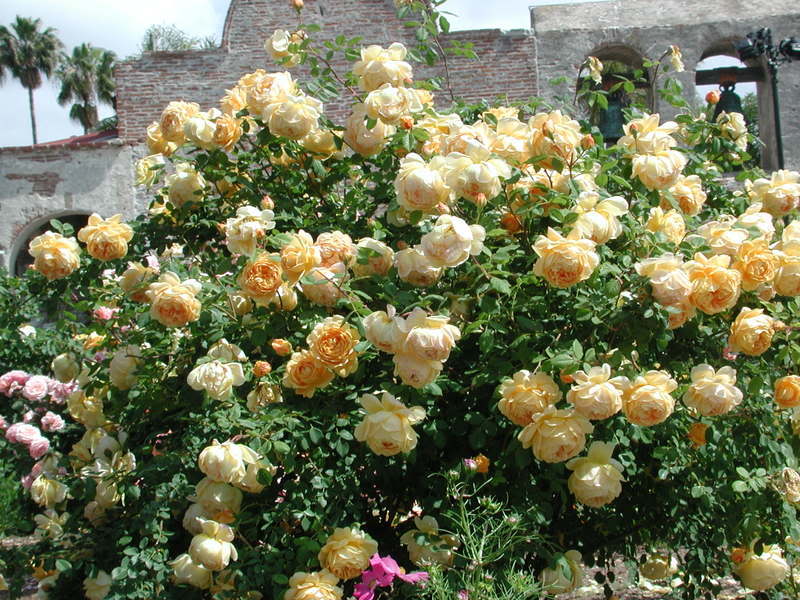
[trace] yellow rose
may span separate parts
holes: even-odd
[[[621,410],[623,394],[630,384],[629,380],[623,376],[611,378],[611,367],[607,364],[597,367],[591,367],[588,373],[580,369],[573,374],[574,383],[567,395],[567,401],[573,404],[576,411],[588,419],[593,420],[600,420],[609,418]]]
[[[47,279],[52,280],[66,277],[78,268],[80,261],[79,257],[80,248],[75,238],[65,238],[59,233],[48,231],[32,239],[29,245],[29,252],[34,258],[33,268],[43,274]]]
[[[443,269],[432,264],[421,248],[417,247],[403,249],[395,253],[395,266],[397,270],[398,277],[402,280],[416,286],[427,287],[436,283],[441,276]]]
[[[800,255],[790,255],[780,251],[776,253],[779,261],[773,284],[775,291],[779,295],[792,297],[800,295]]]
[[[693,216],[698,214],[706,202],[707,196],[706,192],[702,188],[702,182],[699,176],[695,175],[688,176],[680,176],[674,185],[666,190],[672,195],[680,210],[685,216]],[[662,209],[667,210],[673,206],[662,192],[660,205]]]
[[[370,557],[378,552],[378,547],[377,543],[360,530],[349,528],[336,528],[328,538],[318,554],[318,559],[321,566],[329,571],[339,578],[345,580],[356,578],[369,567]]]
[[[584,449],[586,441],[586,434],[591,433],[594,428],[587,418],[573,410],[558,410],[551,405],[541,412],[534,415],[531,422],[519,433],[518,438],[524,448],[531,448],[534,455],[538,460],[553,463],[565,461],[577,455]]]
[[[87,244],[87,251],[92,257],[102,261],[114,260],[126,256],[128,249],[128,242],[133,238],[133,231],[131,227],[121,222],[121,215],[117,214],[105,220],[97,213],[93,213],[88,220],[88,224],[79,231],[77,235],[78,239]]]
[[[448,203],[451,198],[451,191],[445,182],[445,159],[440,156],[434,157],[428,164],[419,154],[411,153],[402,158],[394,185],[398,203],[409,212],[420,211],[426,214],[436,214],[438,205]]]
[[[789,573],[789,566],[782,556],[782,549],[776,545],[769,546],[765,545],[761,554],[757,555],[750,549],[746,554],[743,561],[736,565],[734,571],[739,577],[744,587],[758,591],[770,589],[785,579]]]
[[[747,182],[747,190],[751,201],[762,203],[765,211],[776,217],[784,216],[796,208],[800,200],[800,174],[796,171],[780,170],[772,173],[770,179],[760,178],[753,182]]]
[[[165,183],[168,188],[168,197],[170,202],[176,207],[180,207],[187,203],[200,202],[203,198],[203,192],[206,185],[206,182],[202,175],[194,169],[192,165],[188,163],[180,163],[175,166],[175,173],[166,177]]]
[[[233,387],[237,387],[243,384],[245,380],[242,365],[237,362],[223,362],[219,360],[212,360],[196,367],[190,372],[187,378],[187,383],[196,391],[205,390],[211,398],[218,400],[228,400],[233,392]]]
[[[112,578],[107,572],[100,570],[94,578],[85,578],[83,582],[83,587],[87,600],[102,600],[109,594],[112,584]]]
[[[194,116],[200,112],[200,107],[197,103],[193,103],[180,101],[174,101],[169,103],[162,113],[160,118],[159,125],[163,139],[169,142],[173,142],[180,146],[185,141],[184,132],[184,125],[187,119]]]
[[[387,124],[398,125],[402,117],[406,116],[413,112],[418,112],[422,109],[414,90],[400,87],[395,87],[387,83],[372,91],[368,94],[364,102],[367,114],[371,118],[382,121]]]
[[[218,520],[221,519],[220,515],[234,515],[239,513],[243,497],[242,492],[229,484],[222,482],[214,481],[206,476],[195,486],[195,495],[189,499],[201,505],[204,510]]]
[[[406,335],[401,351],[422,361],[438,361],[443,362],[447,360],[452,349],[461,336],[459,328],[449,323],[449,317],[441,315],[429,315],[422,309],[417,306],[406,319]]]
[[[213,571],[219,571],[227,567],[230,561],[238,559],[238,553],[232,543],[234,536],[234,532],[229,526],[209,520],[201,520],[202,533],[194,536],[191,541],[188,553],[195,563],[200,564]]]
[[[280,29],[276,29],[272,36],[265,41],[264,48],[270,55],[274,61],[283,66],[289,68],[296,66],[299,62],[301,57],[296,53],[291,53],[289,48],[292,43],[298,43],[300,39],[293,39],[294,36],[287,31]],[[280,60],[288,57],[287,61]]]
[[[698,448],[705,445],[707,442],[706,438],[707,432],[709,426],[703,423],[695,422],[690,427],[687,433],[687,437],[692,443],[694,448]]]
[[[489,149],[471,145],[463,154],[456,152],[447,155],[444,162],[445,178],[447,184],[455,197],[462,197],[480,206],[485,205],[487,201],[499,195],[503,189],[501,180],[509,178],[511,174],[511,168],[505,160],[497,158],[492,158]]]
[[[51,362],[51,368],[58,382],[67,383],[77,378],[81,369],[76,357],[73,353],[62,353],[55,357]]]
[[[262,68],[256,71],[242,76],[237,84],[246,99],[247,108],[251,115],[261,114],[270,104],[282,102],[291,95],[297,95],[300,91],[288,72],[266,73]]]
[[[599,257],[595,251],[595,242],[585,239],[572,239],[564,237],[553,229],[548,228],[547,235],[540,235],[534,245],[534,250],[539,257],[533,268],[534,274],[544,277],[551,285],[561,288],[567,288],[589,278],[599,263]]]
[[[737,112],[727,113],[722,110],[715,121],[720,125],[720,133],[722,137],[733,141],[740,150],[745,151],[747,147],[747,128],[746,123],[742,114]]]
[[[314,244],[314,246],[318,249],[320,257],[320,266],[326,267],[330,267],[337,263],[342,263],[347,264],[352,261],[356,254],[357,250],[350,236],[340,231],[333,231],[319,234]]]
[[[213,146],[221,148],[229,152],[239,140],[243,134],[242,121],[234,116],[226,114],[217,117],[215,121],[215,126],[212,141]]]
[[[289,281],[295,283],[307,273],[320,264],[321,260],[320,249],[314,245],[313,238],[306,232],[302,230],[295,234],[291,234],[291,240],[280,250],[281,265]]]
[[[57,480],[49,478],[45,474],[41,474],[31,484],[30,490],[31,499],[37,504],[46,508],[52,508],[56,505],[64,501],[68,490],[66,486]]]
[[[432,382],[437,378],[443,367],[441,361],[421,359],[415,355],[400,352],[394,355],[393,359],[394,367],[394,375],[400,378],[403,384],[419,389]]]
[[[555,595],[569,593],[573,591],[580,586],[582,579],[581,554],[574,550],[569,550],[557,561],[554,568],[549,567],[542,570],[539,576],[543,590],[550,595]]]
[[[327,129],[317,129],[312,131],[299,142],[306,151],[319,156],[324,160],[334,155],[338,157],[342,156],[341,151],[337,144],[336,140],[341,137],[340,133]]]
[[[286,365],[286,369],[283,379],[283,386],[294,389],[296,393],[309,398],[313,396],[317,390],[326,386],[332,381],[334,374],[308,350],[303,350],[299,352],[294,352]]]
[[[678,144],[670,135],[678,130],[678,124],[670,120],[660,125],[660,114],[646,115],[640,118],[632,119],[623,125],[624,136],[618,140],[617,145],[623,149],[627,155],[653,155],[668,150]]]
[[[401,351],[408,330],[406,322],[402,317],[396,315],[395,307],[388,305],[386,311],[375,311],[363,319],[363,325],[366,339],[381,351],[389,353],[396,353]]]
[[[451,566],[455,558],[455,551],[460,545],[458,540],[450,535],[440,535],[437,520],[429,515],[421,518],[415,516],[414,521],[416,528],[406,531],[400,538],[400,542],[407,547],[409,557],[412,563],[422,567],[432,564],[438,564],[446,566]]]
[[[589,239],[598,244],[602,244],[621,235],[622,231],[622,226],[617,217],[624,215],[628,212],[628,205],[626,200],[620,196],[614,196],[601,200],[598,192],[581,192],[578,197],[577,204],[574,210],[578,213],[578,217],[573,224],[573,230],[577,230],[579,237]]]
[[[342,263],[335,263],[329,268],[321,267],[316,267],[308,273],[304,282],[301,287],[303,295],[314,303],[322,306],[333,307],[339,299],[345,297],[345,292],[340,288],[347,275],[346,266]]]
[[[648,231],[656,233],[662,233],[668,240],[677,246],[683,240],[686,231],[685,224],[683,217],[679,212],[673,209],[665,212],[659,207],[650,209],[649,218],[645,226]]]
[[[199,112],[185,120],[184,127],[184,136],[186,141],[200,148],[208,150],[215,148],[217,146],[214,141],[216,127],[215,120],[223,114],[217,109],[213,108],[206,112]]]
[[[168,563],[173,569],[173,574],[172,579],[175,584],[187,584],[200,589],[206,589],[210,587],[212,582],[213,572],[201,564],[195,563],[192,559],[189,554],[185,553],[180,555],[174,560]]]
[[[650,190],[657,190],[668,189],[677,182],[686,164],[686,158],[681,152],[674,150],[665,150],[650,154],[639,154],[634,156],[632,160],[632,175],[638,177],[643,184]]]
[[[229,483],[236,485],[244,479],[247,469],[247,465],[257,463],[260,457],[256,452],[246,446],[227,441],[221,444],[217,440],[213,440],[212,445],[203,449],[198,457],[198,464],[200,471],[213,481]]]
[[[746,291],[753,291],[762,285],[770,282],[775,278],[779,263],[779,258],[770,249],[766,240],[761,238],[743,242],[739,247],[733,267],[742,274],[742,289]]]
[[[358,366],[358,354],[355,349],[360,339],[357,329],[346,323],[344,317],[337,315],[326,319],[315,326],[313,330],[307,337],[307,343],[309,347],[309,351],[316,359],[342,378],[354,372]]]
[[[568,487],[578,502],[594,508],[598,508],[607,505],[621,494],[622,465],[611,457],[616,444],[595,441],[591,444],[586,457],[572,459],[565,466],[573,472],[568,479]]]
[[[623,397],[623,412],[631,423],[642,426],[652,426],[663,422],[673,413],[675,401],[671,394],[677,387],[677,383],[667,372],[651,370],[633,381]]]
[[[720,215],[717,220],[705,223],[697,228],[697,233],[704,238],[714,254],[726,254],[732,257],[736,256],[739,248],[749,237],[749,232],[745,228],[735,226],[739,224],[731,215]]]
[[[155,276],[156,272],[151,268],[137,262],[129,262],[128,267],[121,276],[118,282],[121,289],[135,302],[144,303],[148,302],[148,298],[146,292],[148,286],[148,282]]]
[[[759,356],[768,350],[771,344],[772,338],[777,328],[777,324],[773,318],[764,313],[763,309],[751,309],[747,307],[743,307],[732,325],[728,343],[732,351],[739,352],[752,356]]]
[[[289,580],[289,588],[283,596],[283,600],[341,600],[343,596],[343,590],[336,585],[339,578],[325,569],[313,573],[300,572],[295,573]]]
[[[793,408],[800,407],[800,376],[794,375],[790,375],[779,378],[775,381],[774,388],[774,398],[776,403],[781,408]]]
[[[116,351],[109,364],[109,377],[111,382],[117,389],[124,390],[129,389],[135,385],[137,381],[137,377],[135,373],[138,365],[141,360],[141,350],[139,346],[133,345],[128,345]]]
[[[344,142],[355,152],[366,157],[378,154],[385,146],[389,137],[394,134],[394,127],[386,124],[382,121],[377,121],[373,128],[368,128],[366,120],[367,116],[366,107],[362,102],[353,106],[352,112],[345,122],[345,130],[343,136]]]
[[[150,312],[151,317],[167,327],[181,327],[198,319],[200,315],[201,304],[195,297],[200,291],[202,286],[198,281],[191,279],[183,281],[175,274],[171,272],[164,272],[157,282],[150,284],[147,290],[147,295],[151,303]]]
[[[691,372],[692,383],[682,398],[688,407],[697,409],[700,414],[707,417],[723,415],[729,412],[741,403],[743,396],[742,392],[735,386],[736,380],[736,371],[730,367],[725,366],[716,371],[710,365],[702,364],[693,368]]]
[[[718,255],[708,258],[700,253],[696,253],[693,261],[686,264],[685,268],[692,285],[689,300],[693,306],[707,314],[715,314],[733,307],[738,300],[741,290],[741,275],[739,271],[729,268],[730,262],[730,257],[726,255]]]
[[[495,153],[507,160],[519,164],[523,163],[531,157],[530,146],[529,142],[531,135],[530,127],[515,116],[513,117],[498,118],[495,130],[495,136],[491,143],[491,150]],[[516,112],[516,108],[511,110]]]
[[[512,378],[505,379],[501,384],[500,391],[502,397],[498,404],[498,408],[503,415],[515,424],[524,427],[531,423],[535,415],[545,410],[548,406],[556,404],[562,398],[562,393],[553,378],[544,373],[532,373],[526,370],[521,370],[513,374]]]
[[[411,80],[413,74],[411,65],[405,61],[407,50],[403,44],[395,42],[385,49],[377,45],[372,45],[361,49],[361,59],[354,64],[353,72],[358,78],[360,88],[365,91],[370,92],[379,88],[386,83],[396,87],[402,87]]]
[[[356,245],[356,253],[351,261],[350,266],[356,276],[386,276],[393,265],[394,261],[394,251],[384,243],[370,237],[360,238]]]
[[[225,222],[226,245],[230,252],[234,254],[242,254],[249,257],[254,254],[258,247],[258,242],[266,236],[267,232],[275,227],[274,214],[272,210],[264,210],[251,206],[237,208],[236,217],[230,218]]]
[[[267,306],[283,283],[280,255],[261,252],[245,264],[237,280],[242,293],[250,298],[259,306]]]
[[[485,229],[479,225],[469,225],[462,219],[448,214],[444,214],[438,217],[432,229],[421,237],[419,248],[434,267],[455,267],[465,262],[469,257],[479,254],[483,248],[483,242],[485,238]]]
[[[683,268],[682,256],[667,253],[658,257],[645,259],[635,265],[635,269],[638,274],[649,278],[652,288],[653,298],[660,304],[667,306],[675,306],[687,303],[692,285],[686,272]]]
[[[163,170],[165,163],[164,155],[157,153],[145,157],[136,162],[135,167],[136,176],[135,177],[135,185],[141,185],[151,186],[157,181],[159,176]]]
[[[554,168],[554,158],[559,160],[566,165],[570,165],[575,162],[577,155],[577,150],[580,145],[582,133],[578,122],[557,110],[549,113],[537,113],[529,119],[528,125],[531,131],[529,151],[531,156],[545,155],[550,157],[539,165],[546,168]]]
[[[251,412],[258,412],[270,404],[275,403],[279,403],[283,401],[279,386],[263,382],[257,384],[252,391],[248,393],[246,405]]]
[[[650,581],[664,580],[675,574],[678,566],[675,557],[668,552],[657,552],[648,554],[645,562],[640,566],[639,571],[642,576]]]
[[[146,145],[151,155],[156,155],[160,154],[166,157],[171,155],[177,148],[178,144],[165,140],[158,121],[156,121],[147,127],[146,134]]]
[[[103,412],[103,402],[99,392],[97,396],[87,396],[83,390],[77,390],[68,396],[67,403],[68,411],[73,418],[88,428],[101,427],[109,424]]]
[[[267,105],[262,112],[262,117],[272,134],[276,136],[282,136],[294,140],[300,140],[314,130],[318,129],[319,119],[322,114],[323,106],[319,100],[306,95],[291,95],[281,102],[277,102]]]

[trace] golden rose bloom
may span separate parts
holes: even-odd
[[[447,360],[452,349],[461,336],[459,328],[449,323],[449,317],[442,315],[429,315],[421,307],[416,307],[406,319],[406,334],[401,351],[422,361],[438,361],[443,362]]]
[[[204,510],[216,520],[221,521],[223,515],[235,515],[240,512],[243,495],[240,490],[226,483],[215,481],[205,476],[195,487],[195,495],[188,499],[201,505]]]
[[[678,124],[671,120],[660,125],[660,114],[645,114],[642,118],[632,119],[623,125],[625,135],[617,141],[617,145],[623,149],[627,155],[653,155],[666,151],[675,146],[678,142],[670,135],[678,130]]]
[[[291,344],[288,340],[281,338],[276,338],[271,341],[271,346],[278,356],[287,356],[292,353],[293,349]]]
[[[345,293],[340,286],[347,276],[347,271],[346,266],[342,263],[335,263],[329,268],[321,267],[316,267],[307,274],[306,278],[301,287],[301,290],[304,296],[314,303],[323,306],[330,307],[334,306],[339,299],[345,297]]]
[[[416,286],[427,287],[436,283],[441,276],[443,268],[434,266],[419,246],[416,247],[403,249],[395,253],[395,266],[397,270],[398,277],[402,280]]]
[[[199,282],[193,279],[183,281],[173,272],[164,272],[157,282],[150,284],[146,292],[151,304],[150,313],[151,317],[167,327],[181,327],[200,318],[201,303],[195,297],[200,291],[202,286]]]
[[[280,250],[281,264],[282,268],[288,279],[292,283],[296,282],[321,263],[320,249],[314,245],[313,238],[306,232],[301,230],[295,234],[291,234],[291,240]]]
[[[680,210],[685,216],[693,216],[698,214],[706,202],[707,196],[706,192],[702,188],[702,182],[699,176],[695,175],[688,176],[680,176],[674,185],[666,190],[672,195]],[[667,210],[673,206],[662,192],[660,205],[662,209]]]
[[[303,350],[299,352],[294,352],[286,365],[286,369],[283,379],[283,386],[294,389],[296,393],[309,398],[313,397],[315,391],[326,386],[333,380],[334,374],[308,350]]]
[[[79,257],[80,248],[75,238],[66,238],[59,233],[48,231],[32,239],[29,245],[29,254],[35,258],[33,268],[43,274],[47,279],[52,280],[66,277],[78,268],[80,261]]]
[[[135,170],[136,174],[135,181],[135,185],[141,185],[152,186],[157,180],[162,171],[165,164],[164,155],[158,153],[149,155],[137,161],[135,165]]]
[[[768,350],[771,344],[772,338],[777,328],[777,324],[773,318],[764,313],[763,309],[751,309],[747,307],[743,307],[732,325],[728,343],[733,352],[742,352],[750,356],[759,356]]]
[[[362,102],[353,106],[352,112],[345,122],[345,130],[343,136],[344,142],[355,152],[366,157],[378,154],[385,146],[389,137],[394,134],[394,127],[386,124],[379,119],[371,130],[367,125],[366,107]]]
[[[566,238],[551,228],[548,228],[547,235],[540,235],[534,245],[534,250],[539,257],[533,268],[534,274],[544,277],[551,285],[561,288],[567,288],[589,278],[599,263],[599,257],[595,251],[596,243],[586,239],[574,239],[572,234]]]
[[[386,311],[375,311],[363,319],[363,325],[366,339],[381,351],[389,353],[396,353],[401,351],[408,329],[406,321],[396,314],[396,309],[389,304]]]
[[[159,126],[163,139],[169,142],[173,142],[180,146],[185,141],[184,132],[184,125],[186,120],[200,112],[200,107],[197,103],[178,101],[174,101],[169,103],[162,113],[159,122]]]
[[[68,489],[64,484],[41,473],[32,483],[29,491],[32,499],[36,504],[45,508],[51,508],[65,500]]]
[[[539,576],[543,590],[549,595],[555,595],[569,593],[573,591],[580,586],[583,576],[583,570],[581,566],[582,555],[577,551],[573,550],[569,550],[557,561],[554,568],[549,567],[542,570]]]
[[[716,220],[707,222],[697,228],[697,234],[704,238],[711,250],[713,254],[726,254],[732,257],[736,255],[741,244],[749,238],[749,232],[743,227],[737,226],[739,225],[731,215],[720,215]]]
[[[245,264],[237,280],[242,293],[250,298],[259,306],[267,306],[283,283],[281,262],[280,255],[273,253],[261,252]]]
[[[93,213],[88,220],[88,224],[80,230],[77,235],[78,239],[86,244],[87,251],[92,257],[102,261],[114,260],[126,256],[128,249],[128,242],[133,238],[133,231],[131,227],[121,221],[122,216],[118,214],[104,220],[99,214]]]
[[[698,448],[704,446],[707,442],[706,437],[709,426],[699,422],[694,422],[690,427],[687,433],[687,438],[691,441],[694,448]]]
[[[554,168],[554,158],[567,165],[572,164],[577,156],[577,150],[580,145],[582,134],[579,123],[568,116],[562,114],[560,110],[547,113],[538,113],[531,117],[528,123],[531,133],[529,145],[529,155],[534,156],[544,155],[551,157],[542,162],[539,166],[546,168]]]
[[[208,589],[211,585],[213,576],[213,572],[201,564],[195,563],[192,559],[189,554],[185,553],[180,555],[174,560],[168,563],[173,569],[172,581],[176,584],[187,584],[200,589]]]
[[[258,463],[260,457],[256,452],[246,446],[228,441],[221,444],[216,440],[212,440],[212,445],[203,449],[198,457],[198,464],[200,471],[213,481],[229,483],[234,485],[239,483],[244,479],[248,464]]]
[[[396,87],[403,87],[406,83],[410,83],[413,74],[411,65],[405,61],[407,50],[403,44],[395,42],[385,49],[377,45],[372,45],[361,49],[361,59],[354,64],[353,72],[358,78],[359,85],[362,90],[370,92],[379,88],[387,83]]]
[[[362,442],[366,442],[369,448],[376,454],[383,456],[391,456],[401,453],[408,453],[416,447],[418,436],[412,427],[425,419],[425,410],[418,406],[408,408],[391,394],[384,391],[379,401],[376,396],[369,394],[363,394],[359,401],[367,413],[354,432],[355,439]]]
[[[652,581],[663,580],[675,574],[678,566],[677,561],[673,555],[666,551],[661,552],[648,553],[646,561],[640,566],[639,571],[642,576]]]
[[[513,378],[505,378],[500,387],[500,393],[502,397],[498,404],[498,408],[502,414],[515,424],[524,427],[531,423],[535,415],[545,410],[548,406],[556,404],[562,398],[562,392],[552,377],[544,373],[532,373],[526,370],[521,370],[513,374]]]
[[[739,246],[733,266],[737,270],[742,274],[742,289],[746,291],[752,291],[764,284],[770,283],[775,277],[780,263],[777,255],[771,251],[766,240],[762,238],[745,241]]]
[[[357,250],[350,236],[340,231],[333,231],[331,232],[325,232],[318,235],[314,245],[318,249],[320,257],[320,266],[326,267],[330,267],[337,263],[349,264],[355,258]]]
[[[491,462],[489,458],[482,454],[479,454],[472,459],[476,465],[475,472],[483,474],[488,474]]]
[[[675,401],[671,394],[677,387],[677,383],[667,372],[652,370],[635,379],[623,397],[623,412],[631,423],[642,426],[652,426],[663,422],[673,413]]]
[[[434,267],[455,267],[465,262],[471,256],[478,255],[482,250],[485,237],[485,230],[480,224],[469,225],[461,218],[446,213],[438,217],[431,231],[423,235],[420,241],[419,248]]]
[[[243,134],[242,121],[234,116],[228,114],[224,114],[216,118],[212,142],[214,146],[222,148],[223,150],[230,151]]]
[[[394,251],[384,243],[370,237],[360,238],[356,245],[356,253],[351,261],[350,266],[356,276],[386,276],[393,265],[394,261]]]
[[[632,174],[638,178],[649,190],[661,190],[670,188],[677,182],[687,161],[683,153],[675,150],[665,150],[652,154],[639,154],[634,156],[632,160]]]
[[[166,177],[165,183],[168,188],[168,194],[169,202],[175,206],[180,207],[187,203],[198,202],[202,200],[206,182],[202,175],[194,169],[192,165],[184,162],[176,164],[174,173]]]
[[[232,543],[234,536],[234,532],[229,526],[210,520],[201,520],[202,532],[192,538],[188,552],[194,562],[200,564],[213,571],[219,571],[227,567],[230,561],[238,559],[238,553]]]
[[[588,373],[580,369],[573,374],[574,384],[567,395],[567,401],[574,405],[576,411],[591,420],[600,420],[609,418],[621,410],[623,395],[630,383],[627,377],[621,376],[611,378],[611,367],[607,363],[601,366],[591,367]]]
[[[741,290],[741,272],[730,268],[730,257],[726,255],[717,255],[709,258],[700,253],[696,253],[693,261],[688,262],[685,266],[689,279],[692,283],[692,289],[689,296],[689,300],[693,306],[707,314],[715,314],[733,307],[738,300]]]
[[[88,577],[84,579],[83,584],[86,600],[103,600],[110,592],[112,584],[112,578],[107,572],[100,570],[94,578]]]
[[[283,600],[341,600],[343,596],[343,589],[337,586],[338,577],[325,569],[320,571],[308,573],[304,572],[296,572],[289,580],[289,588],[283,596]]]
[[[692,287],[691,281],[683,267],[682,257],[667,253],[658,257],[645,259],[635,265],[636,272],[640,275],[649,277],[652,288],[653,298],[660,304],[664,306],[683,307],[689,304],[689,297]]]
[[[400,538],[400,542],[407,547],[410,560],[416,565],[422,567],[433,564],[438,564],[446,566],[451,566],[455,558],[455,550],[461,545],[456,538],[450,535],[440,535],[437,520],[431,516],[420,517],[414,517],[415,529],[407,530]]]
[[[779,250],[776,254],[779,260],[779,264],[773,283],[775,291],[779,295],[792,297],[800,295],[800,254],[796,255],[790,255]],[[800,243],[796,245],[800,248]]]
[[[306,340],[309,347],[309,352],[319,361],[339,376],[344,377],[355,372],[358,366],[358,354],[355,348],[360,340],[360,336],[357,329],[345,322],[344,317],[337,315],[326,319],[315,326],[312,332],[308,335]]]
[[[399,170],[394,182],[398,204],[409,212],[420,211],[426,214],[436,214],[436,207],[440,204],[447,204],[451,198],[451,191],[445,182],[445,158],[437,155],[428,164],[419,154],[410,153],[401,160]]]
[[[461,197],[480,206],[485,205],[487,201],[499,195],[503,191],[502,180],[511,177],[511,168],[505,160],[497,158],[493,158],[489,149],[478,146],[468,146],[463,153],[453,152],[445,158],[444,166],[446,183],[452,191],[453,197]]]
[[[777,585],[787,577],[790,571],[789,566],[782,556],[782,549],[776,545],[764,545],[762,554],[756,556],[752,549],[746,553],[743,561],[736,565],[734,571],[741,581],[744,587],[753,590],[760,591],[769,589]]]
[[[291,95],[281,102],[277,102],[267,105],[262,112],[262,117],[273,135],[286,137],[292,140],[299,140],[318,128],[319,119],[322,114],[323,106],[319,100],[307,95]]]
[[[184,124],[184,136],[186,141],[200,148],[208,150],[218,147],[214,141],[216,127],[215,120],[223,114],[217,108],[213,108],[206,112],[199,112],[187,119]]]
[[[364,102],[368,116],[375,119],[391,125],[398,125],[403,117],[423,109],[414,90],[393,86],[387,83],[372,91],[366,97]]]
[[[291,53],[289,49],[290,45],[299,42],[300,38],[293,39],[294,35],[284,29],[276,29],[270,38],[265,41],[264,48],[270,55],[275,62],[285,67],[290,68],[295,66],[299,63],[301,56],[297,53]]]
[[[586,441],[586,434],[591,433],[594,428],[587,418],[573,410],[558,410],[551,405],[541,412],[534,415],[531,422],[519,433],[518,438],[524,448],[531,448],[534,455],[538,460],[553,463],[565,461],[577,455],[584,449]]]
[[[800,174],[796,171],[781,170],[772,173],[770,179],[760,178],[748,185],[748,194],[752,202],[761,202],[764,210],[775,217],[784,216],[796,208],[800,202]]]
[[[747,128],[745,120],[742,114],[737,112],[727,113],[722,110],[715,121],[719,124],[721,137],[728,139],[734,142],[740,151],[745,151],[747,148]]]
[[[586,457],[572,459],[565,466],[573,472],[568,479],[568,487],[578,502],[594,508],[598,508],[608,504],[621,494],[622,464],[611,458],[616,444],[595,441],[591,444]]]
[[[437,378],[443,367],[442,361],[421,359],[417,356],[413,354],[409,354],[402,352],[395,354],[393,358],[394,368],[394,375],[400,378],[403,384],[419,389],[432,382]]]
[[[742,392],[735,386],[736,380],[736,371],[730,367],[725,366],[716,371],[709,364],[701,364],[693,368],[691,372],[692,383],[682,398],[686,405],[697,410],[702,415],[708,417],[723,415],[729,412],[741,403],[743,396]]]
[[[789,375],[780,378],[775,381],[774,388],[774,400],[779,407],[784,409],[800,407],[800,376],[794,375]]]
[[[340,139],[341,135],[338,131],[334,131],[329,129],[317,129],[312,131],[299,142],[305,150],[320,157],[324,160],[334,155],[338,157],[342,155],[339,147],[337,147],[337,139]]]
[[[70,352],[57,355],[51,362],[51,368],[58,382],[67,383],[77,378],[81,370],[80,365],[77,360],[75,354]]]
[[[369,567],[370,557],[378,552],[378,544],[362,531],[350,528],[336,528],[328,538],[318,554],[320,565],[341,579],[346,580],[356,578]]]
[[[171,155],[177,148],[178,144],[165,140],[162,133],[159,123],[156,121],[147,127],[146,134],[146,142],[148,150],[151,155],[155,155],[160,154],[166,157]]]
[[[136,262],[129,262],[128,267],[122,274],[118,282],[120,287],[135,302],[144,303],[148,302],[148,298],[146,292],[149,282],[156,274],[155,270],[149,267],[145,267],[142,263]]]
[[[645,226],[648,231],[656,233],[662,233],[668,240],[677,246],[683,240],[686,230],[684,219],[680,212],[672,209],[665,212],[659,207],[650,209],[649,218]]]
[[[112,385],[118,389],[123,390],[129,389],[135,385],[137,381],[136,370],[141,360],[141,347],[134,345],[128,345],[116,351],[109,364],[109,377]]]
[[[574,210],[578,213],[578,217],[573,224],[573,229],[578,231],[579,237],[589,239],[598,244],[602,244],[621,235],[622,231],[622,225],[617,219],[628,212],[628,202],[620,196],[614,196],[601,200],[598,192],[581,192],[577,200],[577,204]]]

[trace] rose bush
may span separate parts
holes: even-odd
[[[721,182],[720,171],[745,157],[738,117],[711,123],[687,112],[671,121],[634,109],[619,144],[607,146],[592,123],[535,100],[510,106],[432,104],[429,83],[415,81],[411,61],[436,57],[400,45],[359,47],[355,39],[325,43],[355,61],[350,74],[334,73],[309,25],[301,32],[276,31],[265,47],[283,66],[304,65],[309,77],[260,70],[241,76],[215,108],[173,101],[146,132],[151,153],[136,170],[154,196],[148,213],[129,222],[98,216],[77,233],[61,223],[32,242],[33,270],[3,285],[1,324],[13,349],[38,348],[28,353],[0,348],[7,370],[0,379],[6,460],[14,460],[30,498],[26,507],[41,534],[35,546],[3,555],[2,571],[15,594],[33,572],[43,595],[54,598],[371,598],[378,594],[517,599],[576,588],[580,561],[604,564],[616,553],[646,562],[648,555],[675,556],[681,578],[675,592],[689,598],[716,590],[718,576],[734,573],[751,589],[791,590],[787,566],[796,562],[800,531],[784,471],[797,467],[797,293],[797,173],[742,172],[740,182]],[[447,22],[429,6],[401,2],[404,14],[418,14],[423,42]],[[353,112],[343,124],[327,119],[323,102],[338,92],[353,94]],[[40,310],[51,323],[35,342],[17,330],[26,311]],[[395,578],[418,584],[426,575],[406,575],[394,561],[431,572],[429,587],[389,586]],[[661,96],[686,108],[669,78]],[[583,98],[602,104],[605,92],[583,88]]]

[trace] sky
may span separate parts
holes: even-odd
[[[0,4],[0,24],[9,25],[17,15],[41,18],[44,26],[54,27],[68,52],[79,43],[88,42],[96,46],[112,50],[121,58],[135,54],[145,31],[151,24],[174,24],[193,37],[220,36],[229,0],[3,0]],[[502,28],[507,29],[529,27],[528,6],[570,2],[575,0],[503,0],[503,10],[497,10],[498,3],[482,0],[449,0],[444,9],[458,15],[450,18],[452,29]],[[0,107],[4,115],[15,114],[18,118],[6,119],[0,131],[0,146],[28,145],[31,141],[27,91],[14,79],[7,77],[0,89]],[[68,119],[68,107],[61,107],[56,103],[57,86],[46,80],[34,94],[39,141],[51,141],[83,133],[81,127]],[[113,112],[107,107],[101,107],[100,118],[110,116]]]

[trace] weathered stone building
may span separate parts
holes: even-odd
[[[219,49],[152,53],[121,63],[117,69],[119,130],[117,137],[82,136],[66,143],[0,149],[0,262],[12,268],[30,239],[50,218],[99,212],[105,216],[118,212],[130,216],[144,209],[145,199],[133,186],[133,161],[143,154],[142,142],[146,126],[158,117],[164,105],[175,99],[196,101],[205,108],[213,106],[242,73],[273,66],[263,49],[263,42],[276,28],[291,28],[298,20],[287,0],[231,0]],[[473,44],[480,58],[478,62],[451,58],[448,65],[455,95],[467,99],[506,97],[511,100],[555,93],[547,82],[564,75],[570,88],[579,66],[589,55],[639,68],[644,58],[656,58],[671,44],[680,45],[687,71],[679,76],[689,94],[693,92],[696,64],[712,55],[736,56],[733,43],[755,29],[770,27],[776,40],[800,34],[800,7],[795,0],[774,0],[770,4],[739,0],[710,0],[700,3],[677,0],[616,0],[534,7],[519,16],[520,28],[509,31],[493,29],[453,32],[447,38]],[[305,0],[304,20],[322,25],[322,36],[362,36],[364,44],[400,41],[414,45],[413,33],[397,18],[392,0]],[[778,87],[786,167],[800,169],[800,61],[780,68]],[[765,144],[764,167],[776,169],[777,159],[770,74],[762,58],[747,65],[758,70],[759,123]],[[339,119],[346,113],[348,99],[327,104],[325,113]],[[669,108],[650,96],[651,109],[669,115]],[[435,72],[417,67],[416,77],[430,76]]]

